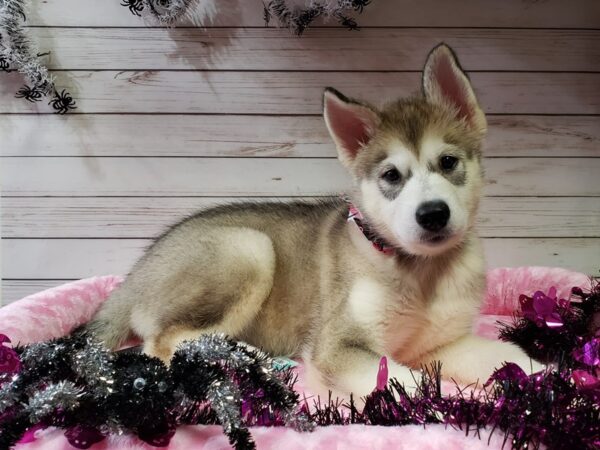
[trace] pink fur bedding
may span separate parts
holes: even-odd
[[[298,433],[290,429],[257,427],[252,429],[258,448],[313,449],[351,448],[360,449],[440,449],[449,450],[469,448],[474,449],[499,449],[502,445],[502,433],[493,434],[488,447],[488,434],[484,432],[481,440],[473,435],[465,436],[464,432],[440,425],[392,427],[379,427],[359,425],[342,427],[322,427],[311,433]],[[122,280],[117,276],[104,276],[77,281],[32,295],[0,309],[0,332],[10,337],[13,342],[25,344],[65,335],[73,328],[88,321],[101,303]],[[556,287],[558,296],[568,297],[572,286],[589,287],[589,276],[556,268],[526,267],[498,269],[488,272],[488,288],[486,298],[479,317],[475,325],[475,333],[494,340],[497,334],[496,321],[507,320],[518,305],[518,297],[521,293],[530,294],[537,290],[547,291],[552,286]],[[230,447],[219,426],[193,426],[180,428],[169,445],[168,449],[225,449]],[[39,449],[60,450],[72,449],[60,430],[48,429],[36,432],[34,441],[17,445],[17,450],[35,450]],[[93,449],[127,449],[134,450],[155,448],[128,436],[113,437],[91,447]],[[302,391],[302,368],[297,388]]]

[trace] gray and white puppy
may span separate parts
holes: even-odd
[[[348,204],[338,199],[309,203],[237,204],[205,210],[171,228],[151,246],[124,282],[104,304],[89,327],[110,347],[118,347],[131,333],[144,339],[144,351],[167,361],[179,343],[209,332],[222,332],[274,354],[304,358],[309,382],[313,389],[364,395],[374,389],[380,356],[390,356],[389,375],[410,386],[415,383],[409,370],[439,359],[445,377],[468,383],[486,379],[503,361],[513,361],[525,368],[542,368],[514,346],[473,336],[471,327],[485,288],[484,259],[480,242],[473,228],[482,188],[481,147],[487,124],[468,79],[451,50],[443,44],[431,51],[423,71],[421,96],[398,100],[381,109],[347,98],[332,88],[324,91],[324,118],[342,161],[356,184],[352,197],[362,221],[348,221]]]

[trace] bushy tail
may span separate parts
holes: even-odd
[[[86,330],[93,334],[96,338],[103,342],[109,349],[116,349],[127,340],[131,333],[131,327],[130,323],[131,317],[131,303],[124,297],[122,287],[114,291],[108,299],[104,303],[90,323],[86,326]]]

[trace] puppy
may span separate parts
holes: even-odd
[[[481,244],[473,228],[482,188],[481,146],[486,132],[486,121],[469,81],[449,47],[441,44],[429,54],[423,71],[421,95],[392,102],[382,109],[348,98],[330,87],[323,92],[324,118],[341,160],[355,183],[350,202],[340,199],[312,202],[234,204],[205,210],[179,223],[156,240],[123,283],[102,306],[89,328],[112,349],[118,346],[132,333],[144,339],[144,351],[168,362],[179,343],[199,337],[202,333],[221,332],[275,354],[304,358],[309,384],[318,392],[329,389],[337,393],[367,394],[374,388],[381,355],[389,356],[389,375],[410,387],[416,385],[411,370],[433,361],[442,361],[442,375],[466,383],[484,380],[505,361],[515,362],[525,368],[542,369],[515,346],[473,336],[472,325],[484,294],[485,268]]]

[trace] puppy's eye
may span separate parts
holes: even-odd
[[[383,179],[387,182],[391,184],[395,184],[397,183],[401,180],[401,176],[400,172],[396,169],[392,168],[383,173],[384,174],[380,177]]]
[[[458,162],[458,158],[449,155],[445,155],[440,158],[440,167],[445,171],[450,171],[454,169],[457,166]]]

